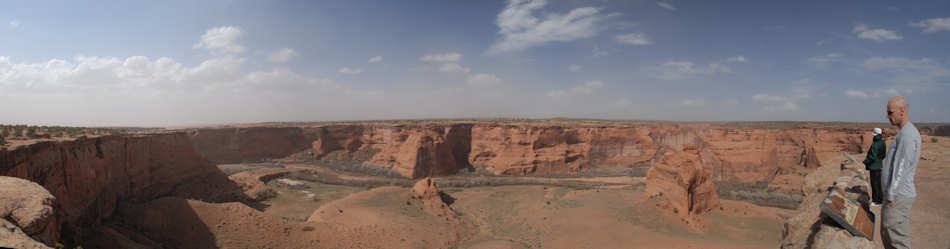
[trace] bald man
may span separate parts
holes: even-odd
[[[882,187],[884,191],[885,203],[882,208],[882,219],[881,232],[884,248],[911,248],[910,244],[909,225],[910,210],[915,200],[916,196],[914,181],[915,171],[920,157],[921,137],[915,126],[910,122],[908,114],[909,106],[906,100],[901,95],[891,99],[887,105],[887,117],[892,125],[897,126],[899,130],[893,143],[887,151],[882,170]]]

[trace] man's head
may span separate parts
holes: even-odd
[[[891,124],[897,126],[902,126],[909,120],[908,116],[908,112],[909,106],[904,97],[900,96],[897,96],[890,99],[887,105],[886,115]]]
[[[882,129],[880,128],[875,128],[872,130],[872,134],[875,135],[882,135]]]

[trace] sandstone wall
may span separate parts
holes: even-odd
[[[675,124],[671,123],[616,125],[505,124],[476,123],[470,124],[390,125],[344,125],[320,127],[312,147],[313,159],[350,160],[394,170],[405,176],[414,178],[451,174],[462,168],[477,167],[494,174],[521,175],[544,174],[572,174],[591,168],[649,168],[668,150],[680,150],[685,146],[692,146],[698,150],[707,169],[716,181],[768,182],[780,175],[793,174],[803,175],[820,165],[823,160],[843,151],[860,153],[870,145],[871,135],[862,127],[801,127],[781,129],[746,128],[712,124]]]
[[[194,151],[187,133],[171,133],[131,137],[107,136],[96,138],[57,142],[41,142],[8,150],[0,150],[0,175],[21,178],[40,184],[55,196],[54,209],[62,231],[54,236],[56,240],[71,243],[79,240],[103,220],[111,216],[120,200],[135,202],[147,201],[162,196],[179,196],[209,201],[238,199],[240,195],[233,183],[210,162]]]
[[[318,140],[312,143],[313,155],[314,159],[324,159],[332,152],[337,152],[332,159],[358,161],[370,165],[392,169],[407,177],[412,178],[453,174],[469,165],[467,160],[470,149],[472,126],[467,124],[456,125],[418,126],[338,126],[324,127]]]
[[[196,151],[214,163],[226,163],[255,162],[264,159],[280,158],[309,149],[312,142],[322,135],[325,130],[296,127],[250,127],[246,128],[214,128],[194,129],[187,131]]]

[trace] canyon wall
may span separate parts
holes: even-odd
[[[322,135],[323,129],[310,129],[299,127],[248,127],[244,128],[231,127],[227,128],[210,128],[192,129],[187,132],[196,151],[214,163],[234,163],[259,161],[263,159],[281,158],[308,149],[313,141]]]
[[[803,174],[812,169],[818,167],[822,161],[842,151],[860,153],[870,145],[871,137],[863,127],[798,127],[782,129],[748,128],[711,124],[675,124],[671,123],[592,125],[474,123],[470,124],[370,125],[344,125],[320,127],[310,133],[318,136],[311,146],[313,159],[350,160],[395,171],[404,176],[414,178],[452,174],[461,169],[476,167],[493,174],[516,175],[555,174],[576,174],[588,169],[607,168],[649,168],[668,150],[681,150],[685,146],[695,147],[705,163],[705,167],[717,181],[768,182],[783,174]]]
[[[241,192],[216,166],[194,150],[188,135],[184,133],[168,133],[139,136],[107,136],[87,139],[83,138],[70,141],[46,141],[7,150],[0,148],[0,175],[21,178],[37,183],[49,191],[55,198],[53,205],[57,223],[47,227],[53,241],[62,241],[68,244],[81,242],[82,237],[94,232],[95,227],[113,214],[119,201],[142,202],[165,196],[176,196],[211,201],[241,200]]]

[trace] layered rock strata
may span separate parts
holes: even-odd
[[[184,133],[167,133],[131,137],[109,136],[88,139],[82,138],[71,141],[46,141],[7,150],[0,150],[0,175],[21,178],[40,184],[56,198],[52,206],[55,211],[56,223],[48,225],[60,229],[61,233],[53,231],[52,241],[62,241],[68,244],[80,243],[83,236],[92,233],[96,226],[113,215],[119,201],[144,202],[163,196],[178,196],[209,201],[238,200],[243,198],[240,189],[209,161],[195,151],[188,136]]]

